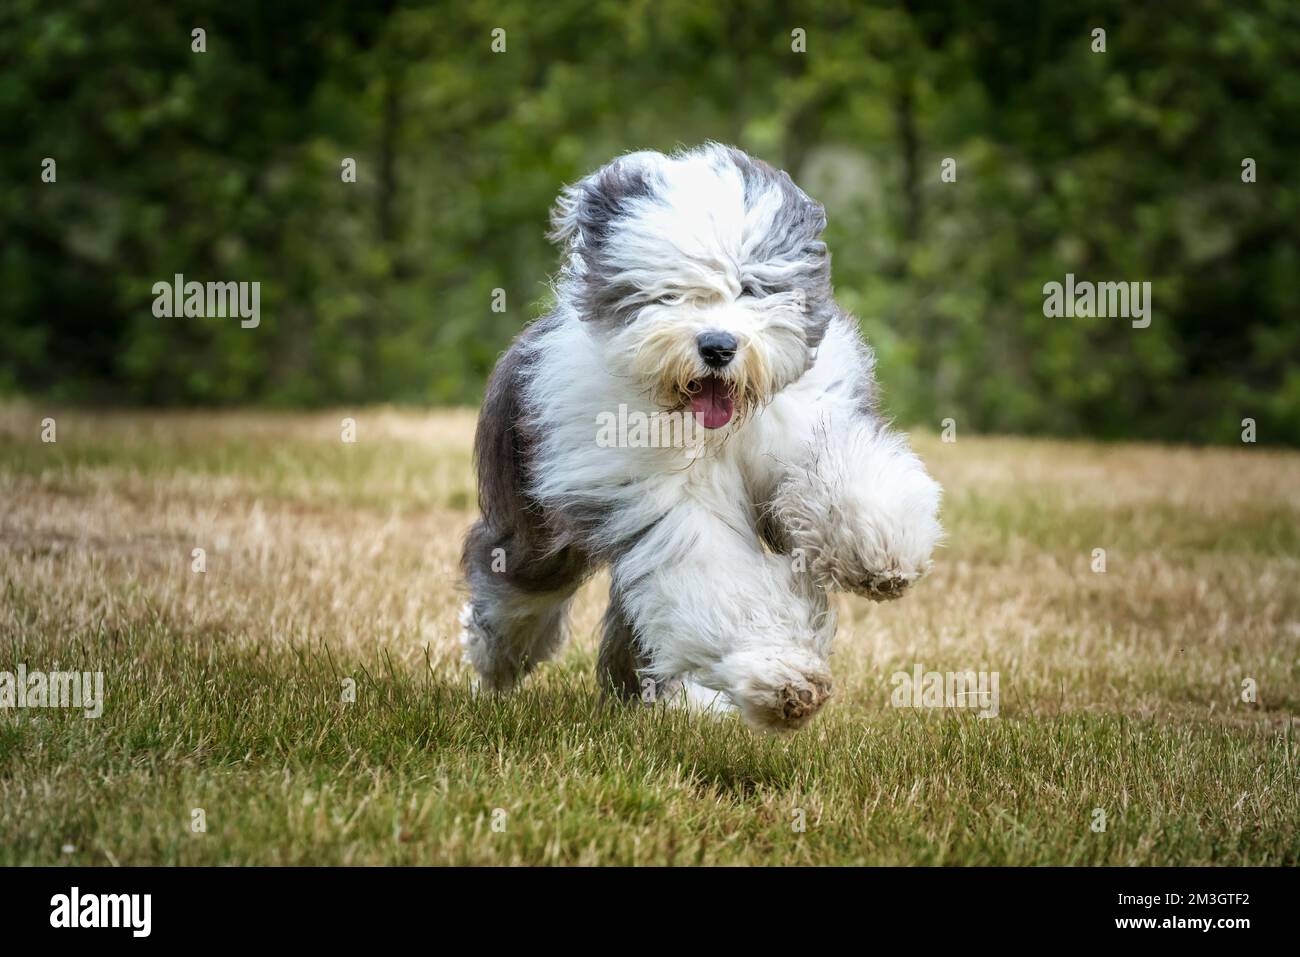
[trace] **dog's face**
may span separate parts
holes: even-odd
[[[564,191],[552,216],[554,237],[567,252],[562,288],[602,342],[610,372],[630,378],[663,409],[691,409],[706,429],[722,428],[769,400],[806,371],[833,311],[828,254],[820,235],[825,225],[824,209],[794,185],[789,176],[735,149],[712,144],[674,157],[648,151],[623,156]]]

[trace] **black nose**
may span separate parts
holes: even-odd
[[[697,343],[700,354],[706,364],[713,368],[722,368],[729,364],[735,356],[737,345],[737,337],[725,332],[709,331],[697,335]]]

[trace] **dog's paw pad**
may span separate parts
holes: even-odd
[[[786,723],[795,726],[803,723],[819,710],[830,695],[830,684],[816,679],[806,686],[784,685],[779,689],[777,696],[781,706],[782,715]]]
[[[852,590],[859,594],[876,601],[887,601],[897,599],[903,595],[918,576],[912,576],[893,573],[879,573],[871,575],[857,583]]]

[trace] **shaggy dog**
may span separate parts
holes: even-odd
[[[461,616],[463,646],[485,689],[507,691],[563,644],[567,607],[578,586],[599,567],[609,567],[611,583],[598,664],[603,688],[625,699],[670,700],[738,709],[753,726],[783,730],[803,726],[832,692],[828,661],[836,623],[826,590],[851,591],[877,600],[897,597],[924,573],[941,532],[937,514],[941,492],[907,444],[878,417],[872,353],[832,297],[824,211],[783,173],[733,148],[709,144],[670,156],[648,151],[625,155],[564,190],[552,215],[553,237],[564,253],[555,310],[524,330],[498,364],[489,383],[474,442],[482,516],[468,534],[462,559],[471,594]]]

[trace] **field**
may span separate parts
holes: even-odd
[[[475,698],[456,646],[457,546],[475,508],[469,453],[473,413],[360,409],[327,414],[101,412],[0,405],[0,669],[102,671],[106,704],[98,719],[73,709],[0,709],[0,864],[83,864],[1291,864],[1300,864],[1300,455],[1250,446],[1213,450],[920,434],[913,441],[945,490],[946,547],[914,594],[887,606],[841,597],[833,700],[806,732],[786,737],[755,735],[735,719],[601,705],[592,674],[604,580],[583,589],[566,653],[508,699]],[[1000,677],[999,715],[893,707],[893,673],[989,670]],[[341,419],[355,419],[355,442],[343,442]],[[56,442],[41,441],[44,418],[53,418]]]

